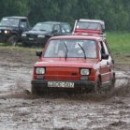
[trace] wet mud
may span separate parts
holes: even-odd
[[[117,79],[115,88],[111,91],[106,93],[99,94],[91,93],[78,93],[56,92],[57,93],[50,92],[40,96],[36,96],[31,94],[31,83],[30,83],[32,76],[32,67],[34,62],[37,58],[27,53],[20,55],[13,52],[0,51],[0,130],[61,130],[130,130],[130,72],[128,68],[126,71],[120,70],[116,70],[116,75]]]

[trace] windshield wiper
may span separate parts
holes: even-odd
[[[79,47],[80,47],[84,54],[84,58],[86,59],[86,56],[84,48],[78,43]]]
[[[65,58],[67,58],[68,50],[68,48],[65,42],[64,43],[66,49]]]

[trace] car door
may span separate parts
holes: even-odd
[[[100,51],[101,55],[100,70],[101,77],[102,83],[109,83],[111,79],[112,67],[113,62],[112,64],[112,58],[108,50],[106,43],[104,41],[100,41],[101,50]]]

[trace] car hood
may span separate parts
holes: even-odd
[[[51,32],[45,31],[37,31],[31,30],[23,33],[30,34],[37,34],[40,35],[38,34],[42,35],[49,34]]]
[[[40,67],[44,66],[47,67],[75,67],[79,68],[80,67],[84,67],[91,68],[96,67],[97,63],[98,63],[98,59],[88,59],[74,58],[44,58],[42,59],[41,59],[37,62],[36,62],[35,66]]]

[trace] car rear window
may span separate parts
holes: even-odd
[[[101,27],[100,23],[96,22],[85,22],[79,21],[77,24],[76,28],[83,29],[97,30],[101,30]]]

